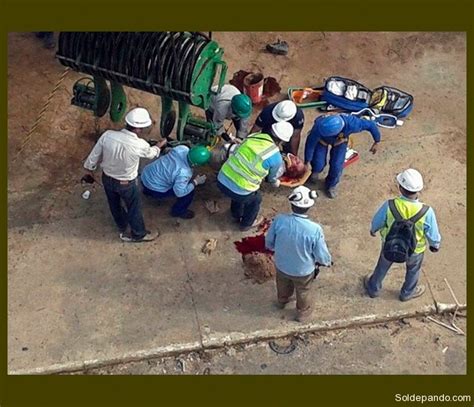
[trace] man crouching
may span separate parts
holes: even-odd
[[[279,308],[284,308],[295,290],[296,292],[296,307],[297,311],[296,320],[303,323],[310,319],[312,311],[311,304],[309,300],[309,291],[315,275],[315,267],[317,263],[326,266],[331,266],[331,256],[327,247],[321,226],[309,219],[307,213],[314,204],[317,193],[304,186],[298,186],[288,197],[292,210],[292,214],[280,214],[275,217],[269,229],[265,239],[266,248],[275,252],[274,258],[276,269],[276,283],[278,303]]]

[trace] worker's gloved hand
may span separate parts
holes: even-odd
[[[373,237],[376,237],[376,232],[370,231],[370,235]]]
[[[374,142],[371,147],[369,151],[373,153],[374,155],[377,151],[379,142],[378,144],[378,142]]]
[[[204,184],[207,178],[206,175],[202,174],[203,175],[198,175],[194,178],[193,182],[195,186],[201,185]]]
[[[281,180],[277,179],[275,181],[271,183],[272,186],[276,188],[278,188],[280,185],[280,181]]]
[[[439,248],[433,246],[429,246],[429,250],[432,252],[438,252],[439,250]]]

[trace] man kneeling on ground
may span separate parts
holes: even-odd
[[[198,175],[193,179],[193,167],[207,164],[210,158],[211,154],[208,149],[203,146],[197,146],[190,149],[186,146],[177,146],[167,154],[145,166],[141,175],[141,180],[143,187],[143,193],[148,196],[159,199],[174,196],[178,198],[171,210],[171,216],[186,219],[190,219],[194,217],[194,212],[188,209],[193,200],[195,188],[196,187],[205,183],[206,179],[206,175]]]
[[[276,269],[276,281],[278,304],[279,308],[284,308],[295,290],[296,292],[296,307],[297,311],[296,320],[300,322],[306,322],[311,316],[312,310],[309,298],[309,291],[315,276],[315,267],[316,263],[327,266],[331,265],[331,256],[327,247],[321,226],[309,219],[307,213],[314,204],[317,193],[304,186],[298,186],[288,197],[292,210],[292,214],[280,214],[275,217],[269,229],[265,239],[266,248],[275,252],[274,257]]]

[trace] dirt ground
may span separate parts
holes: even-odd
[[[153,245],[125,246],[119,241],[101,187],[93,187],[90,200],[82,200],[82,162],[104,129],[119,128],[106,118],[94,119],[90,112],[71,106],[72,84],[82,75],[72,72],[63,79],[33,134],[27,136],[65,69],[54,59],[54,52],[43,49],[32,33],[10,33],[8,39],[8,182],[9,262],[8,279],[9,370],[18,370],[104,357],[135,349],[147,349],[167,344],[202,342],[209,332],[225,337],[229,332],[248,332],[289,323],[292,314],[275,317],[269,305],[274,298],[273,283],[253,284],[245,279],[240,256],[232,243],[242,237],[227,216],[228,203],[216,188],[214,175],[198,192],[193,207],[198,215],[191,221],[177,221],[168,217],[169,200],[159,203],[144,199],[144,213],[148,228],[159,228],[163,236]],[[429,292],[416,303],[402,304],[395,299],[403,274],[397,267],[387,279],[386,290],[376,302],[365,299],[360,288],[360,278],[373,268],[380,246],[368,233],[371,218],[380,203],[397,192],[393,177],[401,170],[412,165],[423,173],[426,186],[421,199],[435,208],[443,239],[441,252],[425,257],[423,281],[429,282],[437,301],[453,303],[443,279],[447,277],[460,301],[466,303],[466,36],[461,33],[275,33],[243,33],[215,32],[213,38],[225,49],[224,58],[228,65],[228,80],[237,70],[258,70],[277,79],[282,89],[271,101],[285,98],[287,87],[320,85],[327,76],[336,75],[352,78],[372,88],[386,84],[414,94],[414,111],[401,128],[382,130],[382,144],[376,156],[367,152],[372,142],[368,133],[355,136],[355,149],[362,155],[359,161],[346,169],[336,201],[321,197],[310,216],[322,224],[336,265],[319,278],[316,319],[326,320],[412,309],[434,302]],[[265,185],[262,212],[267,218],[288,209],[286,189],[275,190]],[[156,122],[160,119],[158,97],[126,88],[130,106],[147,106]],[[263,51],[266,43],[285,38],[291,48],[288,56],[274,56]],[[307,108],[300,153],[317,112]],[[205,240],[218,238],[217,248],[210,256],[200,253]],[[394,357],[383,372],[419,372],[418,368],[403,370]],[[218,200],[221,211],[211,216],[204,207],[204,200]],[[409,347],[423,347],[428,337],[412,335]],[[425,372],[439,372],[431,364]],[[456,362],[456,373],[465,365]],[[150,135],[158,139],[156,127]]]

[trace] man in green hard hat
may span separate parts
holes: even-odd
[[[186,146],[182,145],[174,148],[167,154],[145,166],[141,175],[141,180],[144,194],[150,197],[159,199],[169,197],[174,195],[177,199],[171,210],[171,216],[185,219],[189,219],[193,218],[195,214],[192,210],[188,209],[193,200],[195,188],[199,185],[205,184],[206,179],[206,175],[198,175],[193,178],[193,167],[200,166],[207,164],[211,156],[210,150],[203,146],[196,146],[190,149]]]
[[[214,124],[219,135],[225,132],[224,125],[224,120],[232,120],[236,130],[236,136],[241,139],[245,139],[248,134],[249,120],[252,113],[252,103],[250,99],[247,95],[243,94],[234,86],[230,84],[224,84],[220,92],[212,96],[209,108],[206,112],[206,118]],[[217,92],[218,86],[211,87],[212,92]]]

